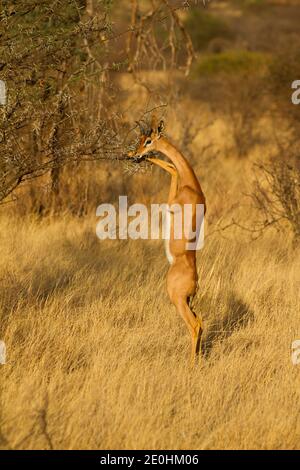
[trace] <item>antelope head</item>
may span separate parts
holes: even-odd
[[[140,138],[138,146],[135,151],[128,154],[129,158],[134,158],[139,160],[147,154],[154,151],[158,151],[158,142],[162,135],[164,127],[164,121],[162,120],[158,123],[157,119],[155,115],[152,116],[151,125],[148,129],[142,124],[138,123],[140,130]]]

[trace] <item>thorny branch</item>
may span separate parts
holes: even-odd
[[[142,13],[138,0],[131,0],[131,22],[127,31],[119,32],[114,30],[105,2],[87,2],[86,7],[78,0],[22,1],[12,4],[5,2],[0,16],[1,28],[1,79],[7,82],[9,93],[7,107],[0,107],[0,201],[4,201],[24,182],[50,173],[54,179],[58,177],[58,169],[72,162],[99,160],[124,160],[127,149],[127,140],[131,126],[122,113],[113,108],[115,96],[108,75],[126,64],[138,81],[137,71],[149,66],[164,69],[175,66],[179,44],[176,31],[180,32],[187,56],[185,70],[188,74],[193,56],[192,43],[178,15],[178,10],[189,7],[183,1],[173,8],[167,0],[160,2],[152,0],[150,8]],[[124,61],[117,63],[109,57],[108,46],[123,34],[127,34]],[[170,25],[170,32],[161,44],[159,27]],[[52,183],[53,188],[60,183],[58,179]]]

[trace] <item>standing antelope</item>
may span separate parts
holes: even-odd
[[[153,115],[150,129],[146,131],[141,127],[141,136],[138,148],[135,152],[130,153],[129,157],[139,159],[144,158],[171,174],[171,182],[168,200],[169,213],[169,238],[166,242],[166,254],[171,266],[167,275],[167,289],[169,297],[172,303],[183,318],[191,335],[192,343],[192,364],[199,352],[201,336],[203,331],[201,318],[194,313],[191,307],[191,300],[196,293],[198,277],[196,266],[196,250],[191,250],[187,248],[190,239],[186,235],[186,230],[178,240],[174,236],[174,211],[172,207],[180,206],[184,218],[184,205],[190,205],[192,212],[190,231],[194,233],[194,226],[199,227],[199,213],[196,209],[196,204],[203,204],[205,213],[205,198],[197,178],[191,166],[185,158],[162,134],[164,126],[163,121],[158,122]],[[157,158],[146,156],[149,152],[159,152],[165,155],[172,163],[168,163]]]

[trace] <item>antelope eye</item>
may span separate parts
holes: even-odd
[[[152,141],[150,140],[152,139],[148,139],[146,140],[144,145],[146,146],[150,145]]]

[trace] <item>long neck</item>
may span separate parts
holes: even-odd
[[[175,147],[164,138],[162,136],[158,141],[156,145],[157,150],[164,154],[172,161],[176,168],[178,172],[181,184],[188,184],[191,186],[195,187],[195,189],[199,189],[199,183],[197,178],[192,168],[188,162],[182,154]]]

